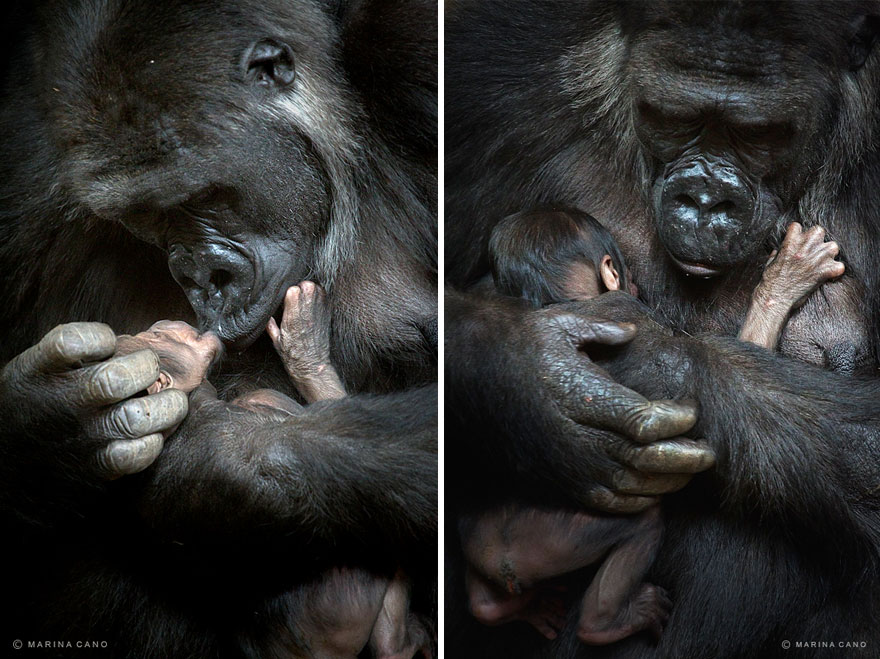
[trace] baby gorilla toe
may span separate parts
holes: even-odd
[[[672,604],[667,592],[659,586],[645,583],[639,589],[617,613],[610,622],[582,617],[578,629],[578,637],[583,643],[591,645],[607,645],[642,631],[649,631],[658,641],[671,612]]]

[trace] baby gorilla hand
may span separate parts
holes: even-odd
[[[216,334],[209,332],[201,334],[193,327],[182,321],[163,320],[156,323],[147,330],[134,336],[119,336],[117,344],[117,355],[125,354],[150,347],[160,359],[160,377],[146,389],[151,394],[170,388],[189,393],[199,386],[205,379],[212,364],[222,353],[222,345]]]
[[[799,223],[792,223],[788,228],[785,238],[778,252],[765,269],[762,280],[754,295],[762,302],[765,308],[776,306],[789,310],[802,304],[811,293],[827,280],[841,276],[845,269],[844,264],[834,259],[839,252],[838,244],[832,241],[824,242],[825,231],[822,227],[814,226],[804,231]]]
[[[344,397],[346,393],[338,376],[330,361],[330,310],[326,303],[323,288],[310,281],[303,281],[299,285],[290,287],[285,295],[282,319],[280,329],[273,317],[268,322],[267,331],[290,376],[305,399],[310,403],[319,400]]]

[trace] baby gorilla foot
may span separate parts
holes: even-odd
[[[277,324],[274,318],[270,318],[266,329],[289,374],[300,392],[309,403],[324,399],[345,397],[345,391],[330,361],[330,332],[331,316],[329,307],[326,303],[323,289],[313,282],[303,281],[299,285],[290,287],[285,295],[281,324]]]
[[[532,626],[547,639],[554,640],[565,625],[566,619],[566,606],[562,597],[551,593],[541,593],[536,595],[530,604],[522,613],[519,618]]]
[[[593,645],[605,645],[615,642],[639,632],[647,630],[654,636],[655,640],[659,640],[671,611],[672,603],[666,591],[661,587],[651,584],[642,584],[639,589],[617,613],[612,620],[600,620],[584,616],[580,620],[577,634],[582,643]]]

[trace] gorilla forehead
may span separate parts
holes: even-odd
[[[751,78],[790,76],[807,79],[817,71],[839,69],[848,65],[848,46],[858,27],[858,18],[877,12],[877,4],[870,2],[826,2],[803,0],[792,2],[764,2],[760,1],[620,3],[621,26],[630,39],[653,43],[655,54],[676,67]]]
[[[59,2],[44,9],[51,27],[38,37],[38,74],[46,78],[47,100],[57,144],[64,150],[74,174],[71,179],[109,182],[160,167],[167,178],[169,195],[177,188],[199,187],[199,173],[217,170],[219,164],[229,161],[231,155],[222,153],[238,135],[250,134],[250,151],[259,150],[258,141],[273,138],[258,125],[266,121],[267,97],[245,81],[242,63],[249,46],[260,38],[272,37],[289,44],[294,49],[297,68],[325,81],[334,77],[335,26],[319,2],[180,2],[131,3],[120,0],[88,0],[62,8]]]

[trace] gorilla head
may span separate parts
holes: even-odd
[[[187,296],[202,329],[214,329],[227,344],[242,349],[254,341],[280,303],[287,287],[309,276],[329,288],[356,241],[354,193],[352,187],[359,115],[352,93],[338,71],[337,25],[319,2],[253,4],[239,1],[175,4],[160,12],[149,3],[90,2],[92,11],[101,14],[97,21],[87,10],[75,14],[102,28],[76,31],[88,39],[87,45],[44,32],[39,50],[53,76],[45,81],[59,154],[59,177],[96,218],[120,222],[137,236],[165,250],[172,275]],[[203,21],[206,13],[219,16],[217,21]],[[58,30],[68,30],[64,21],[55,21]]]
[[[820,8],[815,3],[669,3],[621,3],[621,22],[629,53],[627,66],[633,109],[633,121],[650,182],[650,198],[659,238],[674,261],[684,272],[705,277],[717,275],[754,256],[785,212],[791,211],[818,176],[832,177],[835,173],[818,171],[836,148],[840,158],[857,158],[850,148],[835,143],[835,126],[848,122],[847,134],[859,133],[852,125],[870,125],[846,102],[875,40],[877,22],[860,3],[827,3]]]

